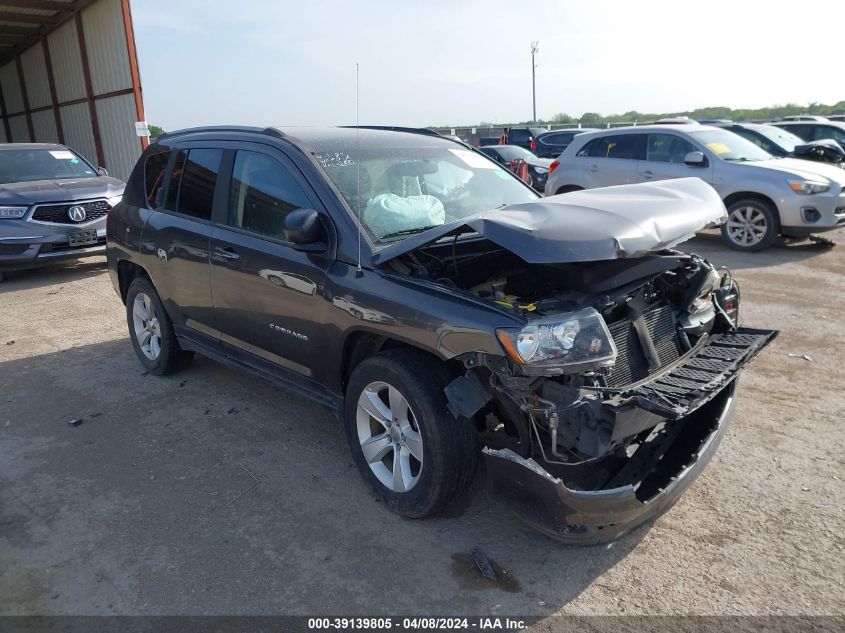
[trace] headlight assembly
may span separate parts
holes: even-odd
[[[536,166],[535,165],[534,169],[537,174],[545,174],[548,172],[548,168]]]
[[[508,329],[497,329],[497,337],[510,358],[516,363],[524,367],[527,373],[540,373],[549,374],[570,373],[613,366],[617,355],[617,350],[604,320],[598,312],[591,307],[575,312],[534,320],[520,330]]]
[[[107,201],[110,207],[113,208],[122,200],[122,195],[118,195],[118,196],[111,197],[107,199]]]
[[[28,207],[24,206],[0,206],[0,219],[20,219],[26,214]]]
[[[807,195],[821,193],[828,191],[830,188],[830,183],[798,179],[798,180],[789,179],[787,182],[793,191],[800,194]]]

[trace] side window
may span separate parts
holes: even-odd
[[[157,194],[163,189],[166,169],[171,155],[171,150],[151,154],[146,158],[144,170],[145,178],[145,194],[148,208],[156,209],[156,200]]]
[[[640,147],[642,135],[638,134],[626,134],[624,135],[616,135],[597,138],[590,141],[578,152],[578,156],[602,158],[635,159],[642,159]]]
[[[232,226],[255,232],[279,239],[283,239],[283,222],[288,213],[299,208],[306,208],[311,206],[307,196],[289,172],[279,161],[265,154],[251,151],[238,151],[235,158],[229,196],[229,222]]]
[[[845,131],[839,129],[832,126],[818,126],[816,129],[815,140],[832,139],[841,144],[845,143]]]
[[[646,160],[655,162],[676,163],[684,163],[685,156],[692,151],[696,151],[696,148],[688,141],[680,137],[669,134],[648,134],[647,156]]]
[[[801,138],[806,141],[810,141],[814,139],[814,135],[813,130],[810,126],[802,124],[803,125],[797,125],[783,126],[786,130],[793,133]]]
[[[509,143],[528,142],[530,135],[527,130],[521,129],[512,129],[509,133]]]
[[[210,221],[212,211],[214,192],[222,159],[223,149],[190,149],[189,151],[179,150],[173,170],[167,195],[166,208],[186,215]]]
[[[772,153],[772,145],[769,140],[745,129],[733,129],[731,131],[740,136],[764,150]]]

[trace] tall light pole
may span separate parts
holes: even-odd
[[[539,45],[539,41],[533,41],[531,44],[532,77],[532,93],[533,115],[532,122],[536,123],[537,119],[536,110],[536,95],[535,72],[536,67],[535,60],[535,56],[538,52]]]

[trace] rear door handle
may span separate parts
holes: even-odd
[[[646,179],[650,179],[654,178],[654,173],[650,170],[646,170],[642,172],[642,177]]]
[[[599,169],[598,165],[594,164],[589,167],[589,170],[593,172],[599,171],[597,170]]]
[[[240,256],[233,248],[229,247],[215,247],[214,250],[215,255],[226,259],[233,260],[239,260]]]

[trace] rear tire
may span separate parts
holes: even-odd
[[[436,513],[467,490],[472,482],[479,456],[477,434],[469,421],[463,418],[456,419],[448,410],[444,389],[450,378],[444,367],[421,353],[408,350],[390,350],[365,359],[352,371],[345,396],[344,421],[348,442],[358,469],[387,507],[404,517],[419,518]]]
[[[757,252],[768,248],[773,245],[780,231],[780,227],[777,214],[770,203],[756,198],[746,198],[734,202],[727,208],[728,220],[721,228],[722,238],[731,249],[746,252]]]
[[[146,277],[136,277],[131,283],[127,292],[126,304],[128,328],[133,347],[140,362],[148,372],[157,375],[165,375],[174,373],[188,366],[193,358],[193,352],[183,350],[177,341],[171,321],[152,283]]]

